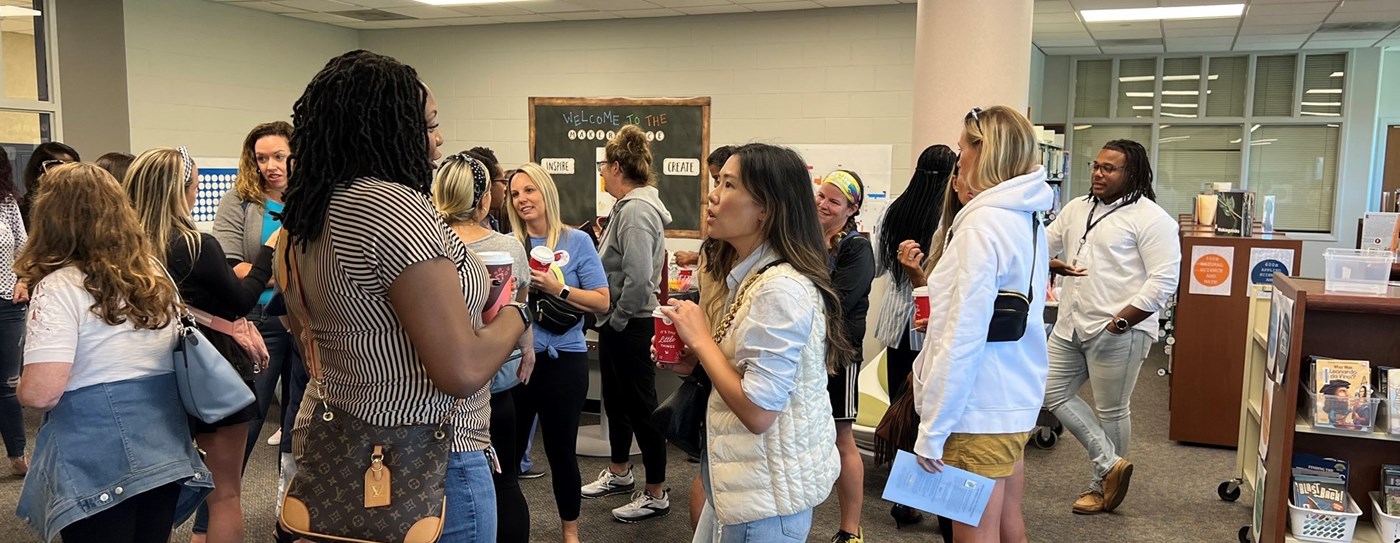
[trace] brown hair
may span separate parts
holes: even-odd
[[[135,328],[153,330],[165,328],[174,318],[175,286],[157,266],[154,253],[120,187],[108,172],[92,164],[76,163],[63,165],[48,171],[34,201],[30,237],[14,266],[17,275],[30,285],[36,285],[50,273],[73,265],[85,274],[84,287],[96,301],[90,310],[107,324],[115,326],[130,321]]]
[[[652,170],[653,156],[648,144],[645,133],[637,126],[628,124],[622,127],[606,145],[605,150],[605,157],[608,162],[619,162],[623,177],[634,184],[643,186],[654,184],[655,180]]]
[[[94,162],[94,164],[109,172],[116,180],[121,181],[124,177],[129,166],[134,159],[134,155],[122,152],[109,152],[97,158]]]
[[[257,141],[267,136],[281,136],[287,140],[289,145],[293,134],[293,126],[281,120],[257,125],[245,138],[239,160],[238,170],[233,189],[242,201],[259,205],[263,205],[265,197],[266,183],[259,170],[255,154],[255,146]]]

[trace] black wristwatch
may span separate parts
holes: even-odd
[[[568,299],[570,292],[570,288],[565,283],[562,287],[560,292],[558,296],[561,300]]]
[[[504,305],[514,307],[519,311],[522,321],[527,329],[533,325],[533,318],[526,304],[519,302],[510,302]]]
[[[1130,330],[1131,326],[1130,322],[1125,318],[1120,317],[1113,321],[1114,326],[1118,331],[1120,333],[1124,333]]]

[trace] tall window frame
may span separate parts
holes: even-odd
[[[1299,227],[1285,224],[1278,230],[1299,235],[1304,239],[1334,236],[1339,229],[1336,190],[1343,176],[1341,160],[1347,147],[1347,125],[1350,108],[1345,97],[1351,96],[1355,55],[1343,50],[1241,53],[1237,52],[1140,55],[1104,55],[1071,57],[1068,104],[1068,127],[1150,126],[1151,141],[1141,141],[1148,150],[1155,172],[1159,166],[1162,127],[1189,125],[1238,125],[1243,135],[1239,157],[1239,179],[1234,180],[1236,188],[1251,190],[1251,147],[1268,142],[1255,141],[1251,136],[1261,127],[1325,127],[1334,129],[1340,134],[1335,156],[1327,157],[1335,176],[1327,202],[1326,223]],[[1291,91],[1291,115],[1254,115],[1255,77],[1259,58],[1291,56],[1296,58]],[[1308,71],[1308,58],[1343,56],[1340,88],[1342,99],[1335,116],[1321,116],[1302,105],[1314,97],[1306,94],[1304,81]],[[1195,117],[1165,116],[1162,107],[1165,69],[1168,63],[1182,64],[1181,59],[1199,59],[1201,70]],[[1231,115],[1211,115],[1210,84],[1211,60],[1247,58],[1242,112],[1236,104]],[[1154,60],[1157,66],[1151,109],[1139,108],[1130,115],[1122,115],[1117,103],[1122,94],[1119,65],[1126,60],[1140,66],[1143,60]],[[1109,112],[1107,117],[1080,115],[1077,99],[1079,89],[1095,85],[1080,80],[1080,62],[1092,62],[1101,77],[1104,60],[1112,64],[1107,105],[1096,109]],[[1082,195],[1086,189],[1083,164],[1073,163],[1065,192],[1067,198]],[[1099,145],[1104,142],[1075,142],[1077,129],[1067,131],[1066,147],[1073,153],[1085,154],[1081,144]],[[1181,211],[1180,202],[1167,202],[1168,212]],[[1266,185],[1260,179],[1253,183],[1255,187]],[[1142,87],[1142,81],[1128,82]]]
[[[37,97],[33,99],[12,97],[8,89],[0,89],[0,117],[9,116],[8,123],[33,115],[38,123],[38,136],[24,141],[10,141],[10,136],[0,137],[0,146],[12,163],[17,188],[24,191],[20,177],[30,155],[37,144],[52,141],[63,141],[63,129],[57,46],[57,2],[53,0],[32,0],[32,9],[40,13],[32,17],[33,45],[36,52],[34,67],[38,72],[34,74]],[[9,67],[6,62],[0,61],[0,86],[10,81],[6,71]],[[4,58],[4,40],[0,40],[0,59]],[[10,16],[0,19],[0,29],[4,20],[11,20]]]

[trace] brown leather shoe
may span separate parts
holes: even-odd
[[[1073,510],[1074,514],[1090,515],[1099,514],[1105,512],[1104,505],[1104,498],[1101,493],[1094,491],[1085,491],[1080,496],[1078,500],[1074,503]]]
[[[15,458],[10,458],[11,468],[12,475],[22,477],[26,475],[29,469],[29,465],[26,457],[22,456]]]
[[[1108,472],[1103,479],[1104,501],[1103,507],[1104,511],[1112,511],[1118,507],[1126,495],[1128,490],[1133,470],[1133,464],[1124,459],[1120,458]]]

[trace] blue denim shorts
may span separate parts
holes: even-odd
[[[712,501],[707,498],[691,543],[801,543],[806,541],[812,525],[813,510],[809,509],[789,515],[770,517],[740,524],[719,526]],[[710,485],[708,456],[702,453],[701,478],[707,497],[713,494]]]
[[[451,454],[446,479],[446,504],[445,525],[440,539],[440,543],[460,543],[493,542],[497,539],[497,510],[496,497],[492,476],[492,468],[485,451],[455,452]]]

